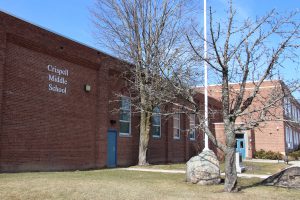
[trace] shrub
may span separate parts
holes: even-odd
[[[282,154],[278,152],[268,151],[266,151],[262,149],[260,150],[255,152],[254,154],[254,158],[263,159],[279,160],[283,159],[282,158]]]
[[[289,156],[295,159],[296,160],[298,160],[300,157],[300,150],[296,150],[298,151],[294,151],[288,154],[288,156]]]

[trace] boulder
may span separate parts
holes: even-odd
[[[203,152],[198,155],[193,157],[187,162],[186,177],[187,182],[190,182],[196,184],[206,185],[219,184],[221,180],[220,175],[220,171],[219,162],[216,156],[213,151],[209,150],[204,150]]]
[[[277,186],[281,187],[292,188],[300,188],[300,167],[298,166],[293,167],[287,168],[273,175],[262,181],[262,184],[265,185]]]

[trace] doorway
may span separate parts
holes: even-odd
[[[110,130],[108,131],[107,142],[107,166],[108,168],[112,168],[117,166],[117,131],[115,130]]]
[[[236,134],[236,152],[239,152],[241,154],[243,159],[247,158],[246,157],[246,150],[245,137],[244,139],[245,134],[241,134],[240,132],[240,134]]]

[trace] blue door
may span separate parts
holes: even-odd
[[[107,144],[107,167],[111,167],[110,168],[118,166],[117,165],[117,147],[117,132],[114,130],[110,130],[108,131]]]
[[[242,156],[243,159],[247,158],[246,157],[245,143],[245,139],[239,139],[241,138],[237,139],[236,140],[236,152],[239,152]]]

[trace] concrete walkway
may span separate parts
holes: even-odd
[[[293,165],[291,166],[296,166],[300,167],[300,161],[298,160],[296,161],[290,161],[289,164]]]
[[[275,160],[259,159],[247,159],[243,161],[246,162],[251,162],[266,163],[284,163],[284,161],[282,160]],[[294,160],[296,161],[291,161],[287,162],[290,164],[288,165],[292,165],[290,167],[296,166],[300,166],[300,160]]]
[[[157,169],[141,168],[120,168],[120,170],[136,171],[149,172],[167,173],[171,173],[173,174],[177,173],[184,174],[186,173],[185,170],[169,170]],[[247,178],[259,178],[264,179],[269,177],[271,175],[260,175],[252,174],[248,174],[242,173],[244,174],[238,174],[238,177]],[[221,173],[221,175],[225,175],[225,173]]]
[[[142,168],[136,167],[134,168],[120,168],[120,170],[137,171],[149,172],[168,173],[174,173],[184,174],[186,173],[185,170],[168,170],[160,169]],[[253,174],[241,173],[243,174],[238,174],[238,177],[247,178],[259,178],[263,179],[267,178],[272,175],[260,174]],[[245,160],[245,162],[252,162],[269,163],[278,163],[278,160],[274,160],[256,159],[252,159],[250,160]],[[300,167],[300,161],[291,161],[288,163],[292,165],[289,167],[298,166]],[[279,163],[283,163],[285,161],[280,160]],[[225,175],[225,173],[221,173],[221,175]]]
[[[157,169],[141,168],[135,167],[137,168],[119,168],[122,170],[135,171],[150,172],[168,173],[177,173],[183,174],[187,173],[183,170],[169,170]]]

